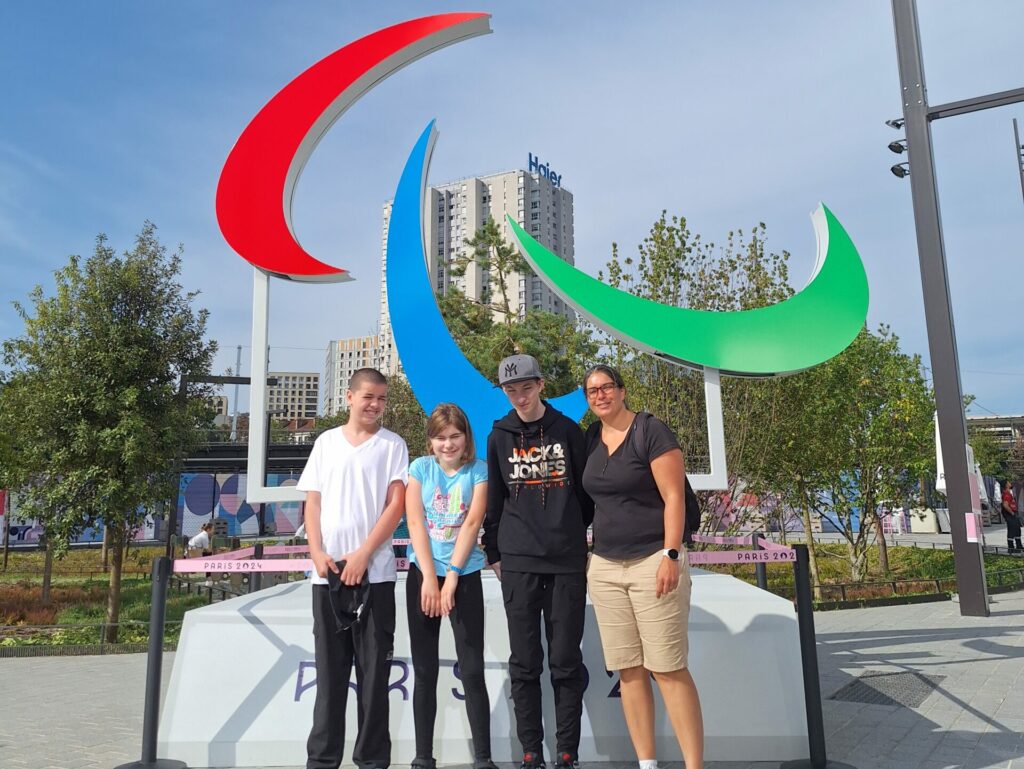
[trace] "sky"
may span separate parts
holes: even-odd
[[[317,259],[350,270],[356,282],[327,285],[271,284],[270,369],[322,371],[328,340],[377,332],[383,203],[392,196],[405,159],[428,120],[436,119],[440,134],[430,171],[430,183],[524,167],[530,152],[552,165],[574,196],[576,265],[594,275],[606,264],[614,242],[631,254],[663,210],[684,216],[705,241],[724,242],[729,231],[766,223],[769,250],[791,252],[790,279],[799,289],[813,269],[815,242],[809,214],[820,201],[828,205],[849,232],[865,263],[871,290],[870,325],[889,324],[907,352],[928,354],[909,182],[892,176],[888,143],[903,136],[883,123],[901,114],[890,3],[883,0],[804,2],[390,2],[191,0],[143,3],[16,0],[0,4],[0,193],[0,340],[21,334],[22,324],[12,305],[38,284],[51,293],[54,273],[73,254],[89,254],[100,232],[119,250],[128,249],[146,219],[154,222],[164,244],[184,247],[182,282],[210,312],[209,337],[219,344],[214,373],[235,367],[236,347],[242,345],[242,374],[250,373],[252,267],[227,246],[215,222],[214,195],[222,164],[239,134],[264,103],[300,72],[352,40],[402,20],[447,11],[492,12],[492,34],[450,46],[404,68],[364,96],[326,133],[298,183],[293,213],[298,240]],[[1024,414],[1024,260],[1024,202],[1014,150],[1012,118],[1024,121],[1024,103],[936,122],[932,130],[963,389],[977,398],[969,413]],[[1023,86],[1019,36],[1024,24],[1024,4],[1010,0],[927,0],[919,9],[929,100],[931,105]]]

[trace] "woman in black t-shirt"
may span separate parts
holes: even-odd
[[[655,769],[654,702],[650,676],[656,679],[688,769],[703,767],[703,726],[698,692],[687,667],[687,623],[689,610],[690,580],[683,542],[685,518],[685,472],[682,452],[673,432],[654,415],[632,412],[625,404],[626,390],[620,374],[613,367],[598,365],[586,373],[583,386],[590,408],[599,419],[587,430],[587,460],[582,484],[595,503],[593,552],[588,567],[588,585],[601,637],[607,670],[619,670],[621,699],[625,718],[641,769]]]

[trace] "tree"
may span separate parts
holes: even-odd
[[[660,303],[706,310],[731,311],[766,306],[783,300],[792,293],[787,281],[789,252],[768,252],[765,225],[761,222],[746,236],[742,230],[728,233],[725,246],[720,248],[690,231],[685,218],[663,212],[637,250],[636,257],[621,257],[617,244],[613,244],[612,257],[599,277],[613,286]],[[706,419],[702,375],[637,351],[632,345],[605,334],[601,338],[605,359],[624,374],[631,408],[647,410],[659,416],[677,433],[690,472],[706,472],[709,468]],[[722,494],[704,495],[704,506],[727,518],[726,525],[734,529],[752,513],[732,503],[747,489],[766,491],[765,463],[768,449],[774,444],[774,426],[781,413],[778,403],[783,384],[778,380],[751,380],[727,377],[722,380],[723,415],[730,488]],[[719,525],[714,516],[704,516],[710,527]],[[772,500],[766,495],[757,496],[758,505]],[[766,525],[767,512],[762,512],[758,525]]]
[[[801,434],[812,437],[816,448],[808,456],[806,469],[801,474],[806,493],[819,501],[822,516],[831,521],[847,542],[847,555],[855,581],[866,576],[866,555],[873,535],[878,544],[881,571],[888,572],[887,544],[882,527],[880,509],[899,509],[913,500],[921,467],[934,451],[932,418],[935,401],[921,371],[920,357],[901,352],[898,338],[882,325],[876,334],[864,329],[847,349],[829,361],[792,378],[795,389],[791,394],[803,408],[790,410],[807,423]],[[783,467],[807,447],[781,446],[775,461]]]
[[[451,334],[468,360],[489,379],[493,379],[499,363],[505,357],[519,353],[531,355],[538,359],[546,381],[546,394],[557,395],[576,389],[585,368],[597,355],[597,347],[586,328],[566,316],[537,309],[527,311],[520,317],[518,297],[513,294],[512,280],[516,274],[531,274],[527,264],[513,245],[504,240],[494,220],[490,219],[465,243],[474,251],[453,261],[452,276],[464,277],[470,264],[475,264],[486,276],[482,302],[474,302],[455,286],[450,287],[444,296],[439,297],[439,307]]]
[[[426,428],[427,416],[414,396],[411,386],[404,376],[400,375],[389,377],[388,397],[381,422],[384,427],[402,436],[406,441],[411,459],[425,454],[427,445]]]
[[[1005,477],[1009,461],[1009,452],[989,431],[968,426],[968,440],[974,454],[975,462],[979,465],[983,475],[992,477],[1001,478]]]
[[[385,409],[381,419],[381,425],[400,435],[407,441],[411,459],[426,454],[426,426],[427,416],[416,399],[408,380],[402,374],[388,377],[388,394]],[[318,417],[312,436],[314,439],[327,430],[344,425],[348,420],[348,413],[346,409],[330,416]]]
[[[870,532],[877,529],[884,570],[888,565],[877,507],[902,501],[929,449],[932,401],[915,358],[900,353],[897,338],[883,327],[877,335],[863,332],[847,350],[827,363],[795,376],[765,380],[726,377],[721,381],[729,487],[723,494],[706,495],[704,502],[717,516],[704,516],[710,526],[768,525],[776,515],[783,527],[788,509],[799,510],[813,552],[812,517],[830,510],[850,544],[850,560],[856,574],[861,573]],[[788,251],[772,252],[766,248],[766,226],[761,222],[749,232],[730,232],[721,248],[691,232],[684,218],[662,213],[633,257],[621,257],[616,245],[601,279],[616,287],[664,304],[716,311],[737,311],[775,304],[793,294],[788,282]],[[691,471],[707,470],[706,424],[702,377],[638,351],[608,335],[602,338],[606,359],[623,372],[632,408],[653,411],[677,432]],[[867,510],[862,528],[854,525],[859,510]],[[743,505],[735,504],[747,490]]]
[[[52,545],[58,552],[87,527],[107,527],[113,556],[107,603],[107,641],[116,642],[120,602],[121,569],[125,545],[153,508],[177,494],[176,460],[201,442],[201,426],[207,413],[208,385],[189,384],[185,399],[177,398],[178,382],[183,375],[193,382],[208,376],[216,344],[204,339],[208,311],[193,307],[197,292],[186,292],[179,283],[182,248],[170,255],[157,238],[155,226],[147,221],[131,249],[119,257],[103,235],[98,236],[93,254],[86,259],[74,255],[55,275],[56,293],[50,297],[37,285],[26,304],[14,303],[26,327],[22,336],[3,343],[4,359],[19,397],[19,413],[11,414],[5,406],[3,430],[11,430],[18,458],[10,473],[12,485],[19,490],[23,511],[41,519]]]
[[[1013,481],[1020,482],[1024,481],[1024,435],[1016,434],[1012,445],[1008,453],[1007,460],[1006,479]]]
[[[513,295],[512,279],[515,274],[530,274],[529,266],[514,245],[505,240],[495,219],[489,217],[472,238],[466,240],[465,245],[472,249],[472,254],[458,257],[452,262],[451,273],[453,277],[463,277],[469,265],[474,263],[485,276],[483,291],[483,303],[497,314],[510,344],[514,343],[512,329],[519,316],[518,297]]]

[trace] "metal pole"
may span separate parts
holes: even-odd
[[[249,593],[262,590],[262,574],[258,572],[254,572],[249,575]],[[256,543],[254,547],[254,559],[258,560],[263,558],[264,554],[264,547],[263,543]]]
[[[795,591],[802,672],[808,732],[809,758],[781,763],[780,769],[852,769],[848,765],[827,760],[815,633],[813,615],[813,602],[810,580],[809,557],[807,545],[797,544],[792,546],[796,553],[794,568]]]
[[[966,516],[972,510],[966,449],[967,435],[935,173],[924,72],[915,0],[892,0],[894,24],[909,161],[911,170],[910,178],[927,329],[944,469],[961,614],[965,616],[988,616],[989,610],[980,543],[967,543]]]
[[[759,588],[767,591],[767,586],[766,565],[760,562],[755,565],[756,581]],[[761,550],[760,541],[761,536],[759,532],[753,532],[751,536],[753,550]]]
[[[1018,121],[1014,117],[1013,122],[1015,151],[1017,159],[1020,180],[1022,192],[1022,196],[1024,196],[1024,147],[1021,143],[1018,127]]]
[[[171,499],[167,515],[168,527],[165,555],[169,560],[174,558],[174,537],[177,527],[177,509],[180,492],[183,460],[182,452],[179,448],[175,463],[175,470],[178,482]],[[177,394],[178,405],[183,411],[187,406],[187,400],[189,379],[183,374],[180,379],[179,390]]]
[[[3,570],[6,571],[8,567],[10,524],[11,511],[12,507],[11,502],[11,494],[10,489],[4,490],[4,523],[3,546]]]
[[[119,766],[115,769],[187,769],[184,762],[156,758],[159,721],[159,710],[161,689],[163,644],[166,609],[167,590],[171,571],[171,559],[164,556],[153,559],[152,576],[151,605],[149,631],[141,760]]]
[[[239,385],[236,383],[234,387],[232,406],[233,406],[230,438],[230,442],[234,443],[237,439],[238,402],[239,394]],[[241,375],[240,373],[242,349],[241,345],[237,345],[235,376],[237,377]]]

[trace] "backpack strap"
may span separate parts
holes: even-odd
[[[699,502],[685,472],[684,475],[684,525],[683,540],[684,544],[693,544],[693,528],[699,527],[700,517]],[[644,448],[646,444],[646,429],[648,422],[652,415],[647,412],[638,412],[635,417],[633,429],[635,436],[634,450],[641,456],[645,455]]]
[[[646,429],[647,423],[651,416],[648,412],[637,412],[634,418],[633,424],[631,428],[633,433],[633,448],[640,457],[645,457],[646,435]]]

